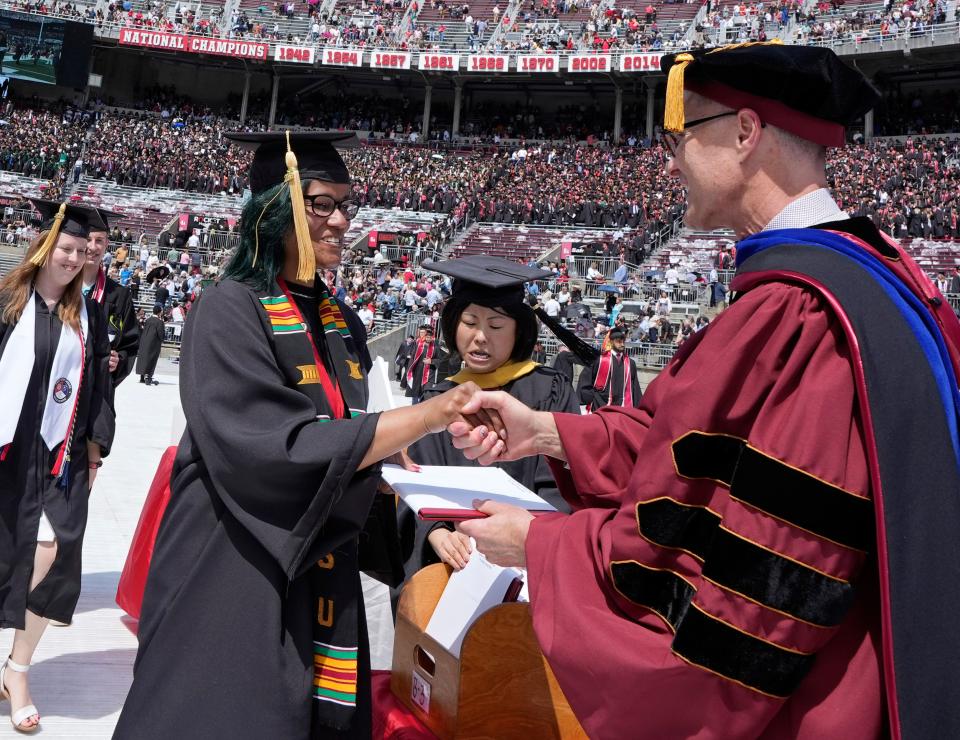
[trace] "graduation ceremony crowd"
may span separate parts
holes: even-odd
[[[144,102],[155,115],[8,106],[0,136],[0,168],[35,173],[56,150],[58,177],[109,179],[126,186],[248,194],[235,230],[237,245],[204,283],[199,232],[173,234],[160,246],[118,228],[121,214],[59,198],[32,199],[36,222],[21,261],[0,280],[0,597],[0,626],[13,645],[0,666],[0,696],[18,733],[36,732],[44,720],[30,693],[30,663],[49,623],[71,624],[79,596],[87,502],[120,428],[115,390],[131,374],[151,388],[168,319],[182,328],[178,391],[187,426],[178,445],[164,454],[145,506],[157,514],[131,567],[143,580],[134,595],[121,580],[118,602],[139,622],[133,679],[113,735],[116,740],[377,738],[429,740],[446,687],[419,657],[372,670],[387,625],[412,606],[424,567],[443,581],[482,555],[491,566],[521,568],[528,588],[523,620],[537,670],[484,689],[508,737],[862,739],[960,737],[960,637],[955,628],[960,518],[960,320],[945,295],[960,292],[960,268],[931,280],[893,237],[960,240],[960,143],[943,138],[847,145],[847,132],[881,97],[866,77],[826,48],[759,44],[663,56],[667,100],[657,140],[608,147],[552,142],[451,151],[412,145],[361,145],[348,125],[370,121],[402,129],[402,117],[359,100],[338,115],[291,109],[326,131],[233,130],[213,112],[159,89]],[[515,261],[483,254],[411,264],[344,250],[344,237],[363,206],[436,213],[427,242],[438,249],[466,221],[618,228],[596,257],[622,258],[611,280],[592,265],[581,278],[613,287],[603,307],[587,305],[564,264]],[[548,512],[476,499],[469,513],[428,514],[407,506],[383,480],[384,464],[427,475],[420,466],[495,467],[545,501]],[[693,231],[732,230],[737,244],[712,253],[708,276],[672,262],[655,289],[622,261],[643,262],[651,233],[681,217]],[[425,319],[396,352],[394,377],[412,403],[371,405],[376,377],[368,341],[378,319],[415,312]],[[710,314],[673,323],[670,292],[697,278],[711,285]],[[672,360],[653,380],[641,372],[628,344],[670,344]],[[912,125],[952,127],[948,110],[924,121],[921,102],[889,106]],[[396,686],[401,669],[431,687],[435,704]],[[153,309],[138,317],[135,302],[148,282],[155,288]],[[734,272],[729,304],[717,271]],[[548,364],[545,343],[560,347]]]

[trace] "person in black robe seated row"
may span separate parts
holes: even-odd
[[[359,571],[385,573],[398,583],[401,577],[393,495],[378,495],[381,460],[406,461],[398,453],[423,436],[445,429],[477,390],[469,383],[415,406],[367,414],[367,374],[371,365],[363,325],[350,308],[330,295],[317,270],[335,269],[341,259],[342,239],[358,209],[344,162],[333,146],[356,143],[353,133],[238,133],[226,136],[255,152],[250,174],[252,196],[243,210],[241,242],[218,284],[205,289],[188,317],[183,338],[180,391],[187,423],[173,469],[170,500],[158,533],[142,606],[134,679],[116,728],[115,740],[167,740],[174,737],[250,739],[369,738],[372,732],[369,654]],[[365,544],[377,545],[388,562],[369,558]]]
[[[435,263],[424,262],[425,267],[454,277],[453,290],[442,311],[440,323],[445,344],[455,352],[465,367],[459,372],[425,391],[424,398],[429,399],[471,381],[484,390],[501,389],[535,410],[578,413],[579,409],[571,385],[562,374],[530,359],[538,334],[538,321],[533,309],[524,302],[524,282],[544,278],[549,272],[484,255],[477,255]],[[419,522],[411,510],[401,504],[399,522],[407,578],[426,565],[441,561],[459,570],[465,565],[470,552],[469,539],[455,531],[451,522]],[[500,465],[510,476],[561,510],[570,511],[560,494],[545,458],[530,458]],[[453,447],[450,435],[446,431],[422,439],[410,447],[409,454],[416,463],[426,465],[476,466]]]

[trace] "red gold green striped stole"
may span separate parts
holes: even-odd
[[[328,295],[321,298],[318,304],[320,318],[325,332],[337,331],[343,336],[347,337],[350,336],[345,319],[343,317],[339,307],[335,300]]]
[[[266,312],[274,333],[279,334],[304,333],[304,327],[300,321],[295,310],[285,295],[260,297],[259,299]]]
[[[342,647],[314,641],[314,698],[345,706],[356,707],[358,653],[358,647]]]

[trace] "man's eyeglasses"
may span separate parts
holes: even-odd
[[[335,210],[340,210],[344,217],[348,220],[352,220],[358,213],[360,206],[358,202],[351,199],[345,199],[338,202],[330,196],[325,194],[318,194],[316,195],[304,195],[304,200],[308,205],[308,209],[316,216],[325,218],[331,216]]]
[[[736,115],[739,111],[732,110],[697,119],[684,123],[684,132],[679,133],[671,132],[664,132],[664,141],[669,151],[671,156],[675,156],[681,141],[685,138],[684,133],[691,128],[714,120],[723,117],[731,115]]]

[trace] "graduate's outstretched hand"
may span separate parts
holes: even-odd
[[[544,452],[540,447],[545,429],[553,424],[552,415],[534,411],[504,391],[477,391],[462,410],[464,417],[469,418],[482,412],[497,416],[504,426],[504,433],[497,435],[482,434],[484,430],[458,420],[448,426],[455,448],[462,450],[467,459],[476,460],[484,466],[500,461],[514,460]]]
[[[477,406],[469,413],[463,413],[464,406],[480,392],[479,387],[470,381],[459,385],[439,395],[422,402],[419,406],[424,412],[424,428],[431,433],[440,432],[454,422],[463,422],[472,429],[482,429],[484,436],[488,435],[494,438],[505,438],[506,434],[503,424],[498,414],[494,411],[484,409]]]
[[[458,531],[475,539],[477,549],[492,563],[505,567],[515,566],[525,567],[525,542],[530,524],[534,517],[531,513],[519,507],[487,500],[475,500],[473,504],[476,509],[489,515],[485,518],[469,520],[457,524]]]

